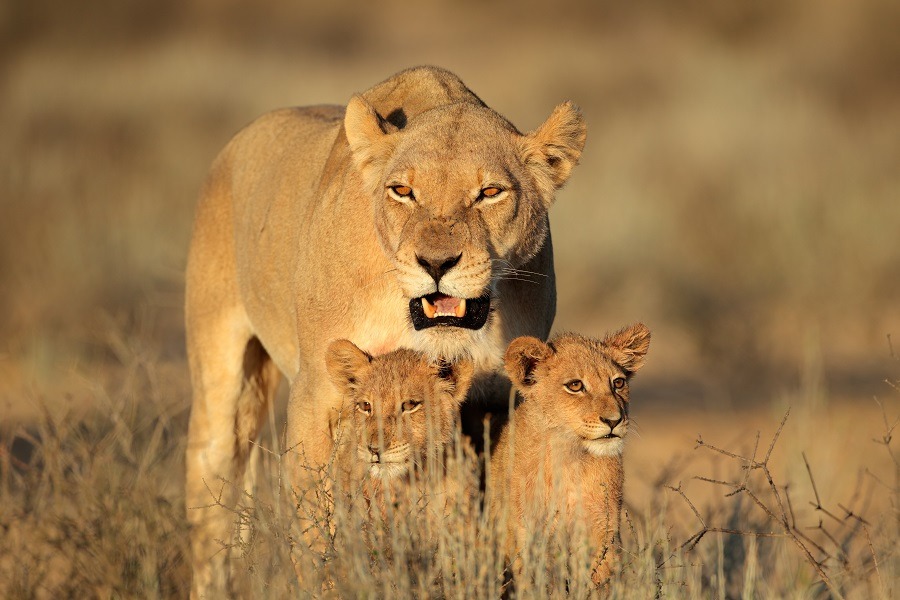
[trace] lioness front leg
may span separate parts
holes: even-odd
[[[340,399],[327,379],[314,380],[303,371],[295,378],[291,386],[287,415],[287,465],[292,494],[297,510],[297,521],[294,533],[294,549],[292,559],[298,580],[302,582],[307,579],[303,573],[311,568],[315,568],[320,558],[326,550],[333,534],[334,493],[332,464],[334,460],[334,444],[332,434],[340,408]]]
[[[189,332],[188,343],[191,362],[193,397],[186,452],[186,505],[190,531],[193,574],[191,597],[196,598],[218,598],[227,596],[229,581],[228,558],[234,527],[233,514],[228,510],[236,501],[236,486],[239,482],[241,465],[236,452],[238,446],[236,422],[243,384],[242,358],[249,333],[235,334],[228,319],[222,318],[220,328],[211,323],[206,327],[198,327]]]

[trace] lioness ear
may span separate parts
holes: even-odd
[[[437,370],[437,376],[441,379],[451,384],[452,396],[456,402],[461,404],[465,399],[472,382],[474,371],[474,362],[470,359],[466,358],[451,362],[441,360],[434,364]]]
[[[347,339],[339,339],[330,344],[326,353],[326,368],[333,383],[344,395],[350,395],[359,387],[360,378],[369,370],[372,357]]]
[[[613,350],[617,364],[630,373],[636,372],[643,366],[644,358],[649,348],[651,334],[649,329],[643,323],[637,323],[607,336],[601,343]]]
[[[380,117],[372,105],[361,96],[357,94],[350,99],[346,108],[344,122],[344,128],[348,143],[355,163],[364,172],[382,160],[387,153],[385,145],[387,134],[393,127]]]
[[[572,169],[577,163],[585,144],[586,136],[586,126],[580,110],[572,102],[566,102],[557,106],[546,121],[539,127],[522,138],[525,163],[532,167],[532,171],[542,188],[548,193],[561,187],[567,180]]]
[[[521,390],[529,387],[535,383],[534,377],[534,371],[538,364],[553,355],[553,348],[535,337],[525,336],[514,339],[509,345],[505,354],[505,368],[514,386]]]

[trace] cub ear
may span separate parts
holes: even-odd
[[[345,133],[355,163],[364,172],[381,161],[388,154],[387,141],[387,134],[394,128],[379,115],[371,104],[360,95],[356,94],[349,101],[345,111],[344,124]]]
[[[601,343],[614,351],[616,362],[624,369],[630,373],[634,373],[643,366],[644,358],[649,348],[651,334],[649,329],[643,323],[637,323],[607,336]]]
[[[586,126],[579,108],[569,101],[557,106],[546,121],[539,127],[522,138],[525,163],[529,165],[538,182],[547,194],[563,186],[567,180],[572,169],[577,163],[586,142]]]
[[[441,360],[433,364],[437,371],[437,376],[450,384],[452,397],[459,405],[464,401],[471,385],[474,372],[474,363],[469,357],[452,362]]]
[[[524,336],[515,339],[510,343],[505,354],[505,368],[514,386],[520,389],[524,389],[534,384],[534,371],[538,364],[551,356],[555,352],[549,345],[536,338],[528,336]]]
[[[372,358],[369,354],[363,351],[347,339],[340,339],[332,342],[329,346],[326,353],[326,367],[332,382],[343,394],[350,395],[358,388],[361,379],[369,369]]]

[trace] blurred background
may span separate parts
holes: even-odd
[[[456,72],[483,99],[524,131],[538,126],[557,103],[569,98],[581,106],[588,124],[588,142],[580,165],[551,212],[560,298],[556,327],[596,334],[641,319],[655,332],[650,361],[642,380],[645,402],[727,409],[790,392],[811,377],[841,399],[868,398],[879,390],[890,362],[889,334],[900,331],[900,5],[892,0],[801,0],[722,3],[714,0],[617,2],[460,2],[298,3],[191,0],[147,2],[10,0],[0,11],[0,341],[4,412],[21,413],[22,387],[49,390],[94,380],[116,362],[114,337],[138,337],[155,358],[172,366],[171,378],[183,379],[182,274],[196,196],[210,161],[236,130],[272,107],[340,102],[409,65],[436,64]]]
[[[585,1],[401,0],[296,2],[217,0],[3,0],[0,14],[0,597],[185,597],[189,579],[182,464],[190,399],[182,317],[185,257],[196,198],[211,160],[237,130],[273,107],[338,103],[409,66],[432,63],[456,72],[484,101],[526,132],[542,123],[556,104],[569,98],[583,108],[589,136],[581,162],[551,212],[559,297],[556,327],[596,335],[640,319],[654,331],[648,362],[633,386],[625,504],[640,526],[668,513],[650,544],[680,544],[694,534],[698,521],[668,484],[686,491],[711,523],[766,531],[776,526],[748,501],[690,475],[739,481],[741,463],[695,447],[697,438],[747,456],[761,456],[789,407],[792,411],[772,458],[772,470],[786,497],[789,484],[803,531],[823,526],[817,504],[846,506],[872,523],[876,554],[896,567],[900,464],[889,443],[897,424],[900,379],[900,321],[900,3],[895,0],[685,0]],[[717,548],[736,598],[746,578],[741,540],[708,537],[694,563]],[[767,552],[759,582],[784,580],[781,591],[807,586],[782,554]],[[277,451],[285,394],[260,444]],[[871,540],[851,563],[867,568]]]
[[[432,63],[453,70],[483,99],[524,131],[538,126],[557,103],[570,98],[583,109],[590,133],[583,159],[551,212],[560,298],[556,326],[596,335],[641,319],[655,334],[649,360],[635,393],[648,415],[663,407],[718,411],[749,410],[813,393],[837,402],[869,402],[895,370],[888,335],[900,333],[900,6],[895,0],[824,0],[573,2],[422,1],[285,3],[193,0],[54,2],[47,0],[7,0],[0,10],[0,421],[9,424],[27,420],[38,404],[73,406],[121,377],[125,353],[155,363],[162,396],[186,411],[189,404],[182,320],[183,271],[195,199],[209,164],[233,133],[264,111],[288,105],[341,102],[407,66]]]

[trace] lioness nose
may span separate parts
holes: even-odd
[[[435,283],[438,283],[444,274],[459,263],[462,255],[460,254],[454,257],[427,258],[416,255],[417,263],[423,267],[428,274],[434,279]]]
[[[369,445],[368,448],[372,456],[377,460],[379,457],[379,451],[378,447],[373,446]]]
[[[618,418],[614,419],[608,419],[601,416],[599,417],[602,422],[608,425],[611,431],[623,420],[621,414]]]

